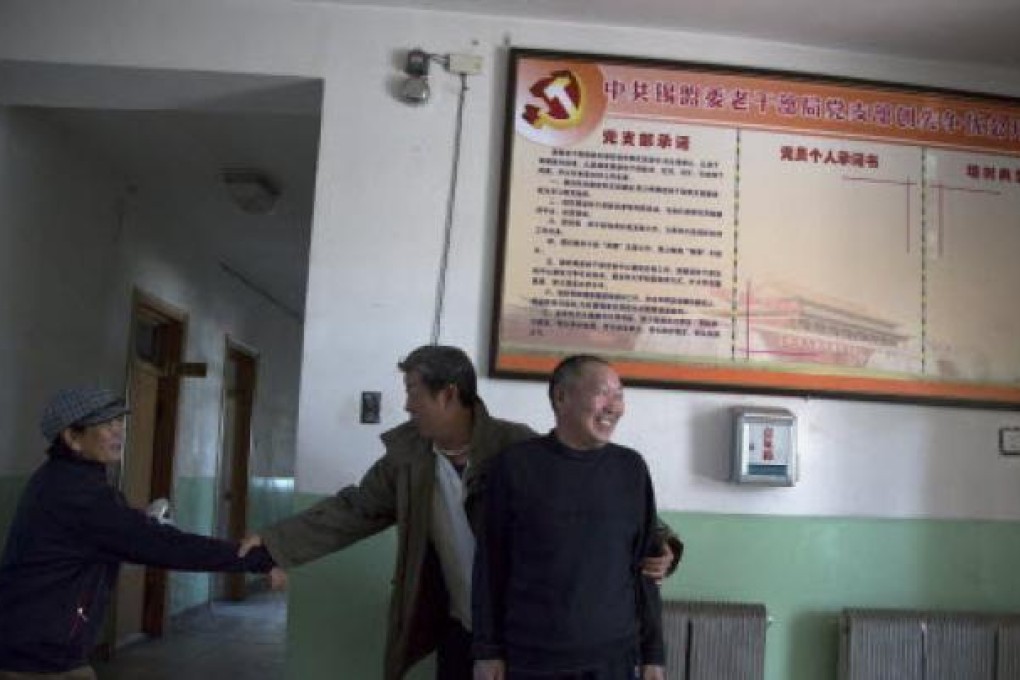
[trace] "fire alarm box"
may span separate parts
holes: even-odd
[[[780,486],[792,486],[796,483],[797,469],[797,449],[796,418],[794,414],[784,409],[756,408],[741,408],[733,408],[733,426],[734,430],[731,481],[738,483]]]

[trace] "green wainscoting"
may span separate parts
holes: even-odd
[[[664,518],[683,536],[687,547],[681,571],[664,585],[664,595],[672,599],[719,599],[765,603],[772,621],[767,633],[766,676],[769,680],[836,680],[838,644],[837,616],[842,607],[934,608],[980,610],[1020,610],[1020,523],[1002,522],[812,518],[666,513]]]
[[[664,584],[664,596],[671,599],[726,600],[765,603],[772,621],[767,633],[767,680],[836,680],[838,640],[837,617],[842,607],[944,608],[974,610],[1020,611],[1020,523],[1006,522],[777,517],[663,512],[663,517],[686,541],[686,554],[681,570]],[[386,614],[395,552],[395,534],[391,530],[341,552],[292,571],[288,637],[288,679],[380,678]],[[303,509],[320,497],[298,493],[295,505]],[[414,679],[431,677],[427,666],[411,674]]]
[[[177,527],[184,531],[206,535],[215,534],[214,526],[216,495],[216,480],[211,477],[178,477],[175,481],[171,512],[172,519]],[[171,571],[169,575],[169,615],[173,616],[193,607],[201,605],[209,601],[211,596],[211,576],[206,573],[198,573]]]
[[[293,478],[275,477],[254,477],[250,480],[248,495],[248,519],[247,524],[250,531],[257,532],[258,528],[266,526],[291,515],[294,510]]]
[[[172,510],[175,523],[181,530],[208,535],[215,535],[216,481],[213,477],[180,477],[176,480]],[[248,527],[251,532],[293,513],[293,480],[288,478],[256,478],[250,480],[248,498]],[[192,607],[208,602],[211,596],[212,576],[204,573],[170,572],[170,616],[174,615]],[[250,580],[264,579],[258,575],[251,575]]]

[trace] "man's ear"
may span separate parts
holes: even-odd
[[[460,404],[459,393],[459,389],[456,385],[451,383],[443,387],[441,391],[449,404]]]
[[[72,450],[79,453],[81,452],[81,445],[72,428],[65,428],[59,436],[65,445]]]
[[[564,400],[564,388],[562,384],[560,384],[553,388],[552,397],[552,407],[555,414],[558,411]]]

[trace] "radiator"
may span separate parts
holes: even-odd
[[[1020,615],[926,611],[848,609],[843,612],[841,619],[840,661],[840,680],[1020,680]]]
[[[766,613],[765,605],[716,602],[699,602],[665,601],[663,605],[663,630],[667,648],[667,661],[666,676],[672,680],[764,680]]]
[[[997,669],[998,675],[997,680],[1013,680],[1020,679],[1020,621],[1014,620],[1004,621],[998,630]]]

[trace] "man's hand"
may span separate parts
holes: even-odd
[[[286,572],[279,567],[273,567],[268,574],[269,582],[271,589],[275,591],[283,591],[287,589],[288,583],[288,577]]]
[[[665,667],[656,665],[645,665],[641,667],[641,680],[665,680]]]
[[[642,574],[652,579],[660,585],[665,577],[669,568],[673,561],[674,556],[668,544],[663,542],[663,555],[656,557],[646,557],[642,563]]]
[[[257,534],[251,534],[246,536],[241,540],[238,552],[239,557],[245,557],[249,551],[256,547],[263,545],[262,538]]]
[[[476,660],[474,663],[473,680],[504,680],[505,676],[505,662],[499,658],[492,660]]]

